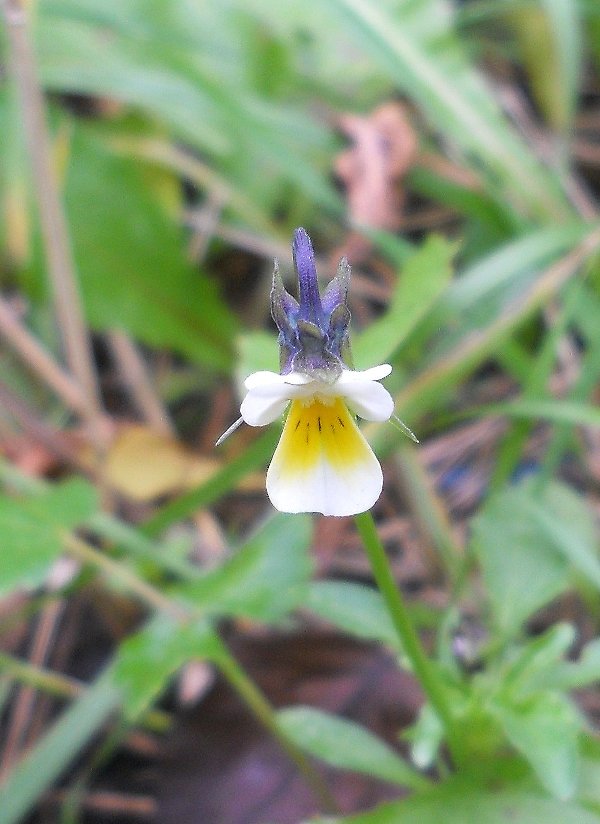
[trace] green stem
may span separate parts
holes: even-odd
[[[216,661],[223,674],[256,717],[275,738],[294,763],[323,806],[324,811],[328,813],[337,812],[336,805],[321,777],[305,755],[278,725],[276,713],[265,697],[247,675],[229,651],[223,641],[219,638],[219,650]],[[65,534],[65,545],[68,551],[84,563],[91,565],[110,578],[117,580],[154,611],[166,613],[173,619],[184,622],[201,616],[201,612],[187,605],[174,602],[151,584],[140,578],[133,569],[113,559],[71,534]]]
[[[408,610],[394,579],[385,550],[381,542],[371,513],[366,512],[355,516],[355,522],[367,553],[375,580],[387,607],[405,654],[409,660],[424,692],[445,729],[449,749],[455,763],[460,763],[462,748],[461,737],[449,704],[448,696],[440,679],[424,650],[410,618]]]
[[[223,643],[217,657],[216,662],[224,676],[250,709],[255,716],[274,737],[299,770],[319,800],[324,812],[331,814],[338,812],[336,803],[329,791],[327,786],[306,756],[282,731],[272,708],[263,694],[245,672]]]

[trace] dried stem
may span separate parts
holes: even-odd
[[[65,218],[60,201],[55,170],[51,161],[51,143],[45,117],[44,98],[38,81],[30,36],[28,16],[23,0],[5,0],[4,8],[12,54],[13,70],[20,96],[24,128],[35,188],[49,274],[52,286],[57,320],[63,340],[67,362],[70,370],[88,399],[95,418],[99,415],[101,407],[100,396],[92,355],[91,343],[84,320],[82,304],[75,273]]]
[[[109,335],[109,342],[123,379],[128,388],[132,399],[138,411],[143,418],[153,429],[167,436],[174,436],[174,428],[169,415],[157,394],[153,386],[142,358],[135,345],[126,334],[121,331],[114,330]]]
[[[55,360],[19,320],[7,302],[0,296],[0,334],[27,365],[63,402],[70,410],[84,418],[89,418],[94,412],[86,394],[75,380],[57,364]]]

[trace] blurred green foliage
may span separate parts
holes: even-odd
[[[600,646],[592,640],[572,659],[575,628],[562,622],[532,638],[527,625],[537,611],[564,593],[577,593],[597,626],[600,600],[598,531],[583,495],[553,476],[564,455],[582,450],[574,425],[599,425],[592,401],[600,373],[598,211],[592,195],[577,198],[571,145],[585,67],[600,69],[600,6],[593,0],[473,1],[459,4],[438,0],[310,0],[306,2],[153,0],[38,0],[31,20],[39,77],[47,98],[54,152],[87,323],[99,334],[119,328],[152,349],[171,351],[191,366],[189,385],[212,387],[224,376],[242,379],[257,368],[276,368],[275,335],[247,327],[228,306],[207,262],[195,263],[187,250],[191,227],[207,205],[217,209],[221,245],[234,245],[241,236],[251,250],[285,249],[294,226],[304,224],[325,247],[334,245],[346,221],[345,204],[331,173],[342,142],[334,127],[336,112],[367,113],[382,100],[402,95],[410,107],[422,150],[455,163],[465,174],[452,178],[418,158],[407,179],[408,192],[452,210],[451,237],[415,236],[410,244],[367,226],[375,247],[399,275],[388,305],[371,327],[356,334],[354,351],[359,369],[389,358],[395,369],[390,381],[401,416],[423,423],[423,436],[443,429],[454,415],[508,414],[509,427],[487,497],[471,523],[466,548],[444,573],[457,584],[447,609],[427,618],[437,633],[435,666],[450,691],[466,754],[457,774],[432,787],[408,763],[364,728],[307,708],[288,708],[279,715],[281,729],[298,747],[336,767],[369,773],[416,790],[410,798],[340,821],[368,824],[439,822],[506,821],[506,810],[520,824],[589,824],[600,821],[600,752],[568,692],[600,679]],[[202,656],[231,674],[231,663],[216,631],[221,617],[279,623],[300,605],[355,637],[381,642],[406,665],[379,593],[352,582],[310,582],[310,521],[278,515],[232,546],[223,563],[205,574],[181,557],[164,530],[220,499],[269,458],[275,437],[271,432],[225,464],[207,483],[168,502],[139,528],[105,515],[92,485],[80,479],[36,485],[2,465],[0,593],[40,586],[77,529],[83,527],[88,547],[80,561],[149,609],[148,622],[120,646],[106,670],[68,706],[4,784],[0,823],[13,824],[23,817],[115,711],[140,724],[184,662]],[[46,262],[32,195],[38,185],[28,168],[18,96],[9,71],[0,83],[1,283],[30,300],[29,328],[53,353],[59,350],[48,295]],[[461,388],[479,367],[492,362],[522,393],[513,404],[465,411]],[[445,730],[427,705],[408,734],[414,763],[424,769],[439,766]],[[560,336],[569,329],[581,344],[580,371],[567,398],[554,398],[549,386]],[[486,71],[497,60],[513,67],[536,108],[534,139],[502,109],[523,93]],[[552,426],[550,444],[534,479],[514,483],[531,426],[542,419]],[[3,355],[10,384],[44,417],[63,420],[67,411],[31,388],[31,375]],[[477,604],[486,636],[465,664],[457,652],[461,599]],[[373,424],[369,432],[381,455],[401,461],[400,434]],[[2,31],[3,65],[10,63],[9,40]],[[553,323],[540,323],[540,311],[552,304]],[[1,663],[13,678],[9,657]]]

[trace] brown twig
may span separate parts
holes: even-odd
[[[13,70],[20,97],[25,134],[34,182],[49,274],[54,294],[56,316],[62,337],[69,369],[88,399],[89,406],[86,412],[92,422],[99,416],[101,408],[100,394],[94,366],[90,339],[84,320],[82,304],[75,272],[64,213],[60,201],[55,171],[51,159],[51,142],[46,122],[44,100],[36,72],[35,59],[31,43],[28,13],[22,0],[4,0],[4,10],[11,49]]]
[[[87,467],[81,460],[75,448],[63,437],[61,432],[38,418],[35,413],[24,400],[10,389],[4,382],[0,379],[0,404],[3,410],[9,413],[27,435],[31,439],[44,447],[47,451],[56,456],[62,461],[85,471]]]
[[[155,391],[140,353],[129,337],[123,331],[113,330],[108,337],[109,343],[124,382],[138,411],[144,420],[156,431],[167,436],[173,436],[175,432],[171,419],[166,409]]]
[[[157,811],[157,804],[155,799],[149,796],[141,796],[106,791],[86,792],[79,805],[90,812],[103,813],[113,816],[122,816],[148,819],[155,818]],[[54,790],[45,797],[48,802],[63,803],[69,796],[69,790]]]
[[[89,418],[93,411],[86,394],[75,380],[57,364],[55,360],[20,321],[11,308],[8,302],[0,296],[0,334],[27,365],[63,402],[70,410],[84,418]]]
[[[28,729],[33,717],[33,712],[36,696],[36,689],[31,686],[24,686],[19,691],[13,705],[0,766],[0,786],[7,777],[18,758]],[[45,663],[49,648],[64,610],[64,601],[58,600],[47,604],[41,612],[32,642],[29,661],[32,666],[39,667]]]

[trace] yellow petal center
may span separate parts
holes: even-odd
[[[344,402],[341,398],[321,399],[316,397],[309,400],[301,399],[292,401],[278,448],[278,457],[287,474],[304,474],[324,458],[336,469],[348,468],[370,458],[371,451]]]

